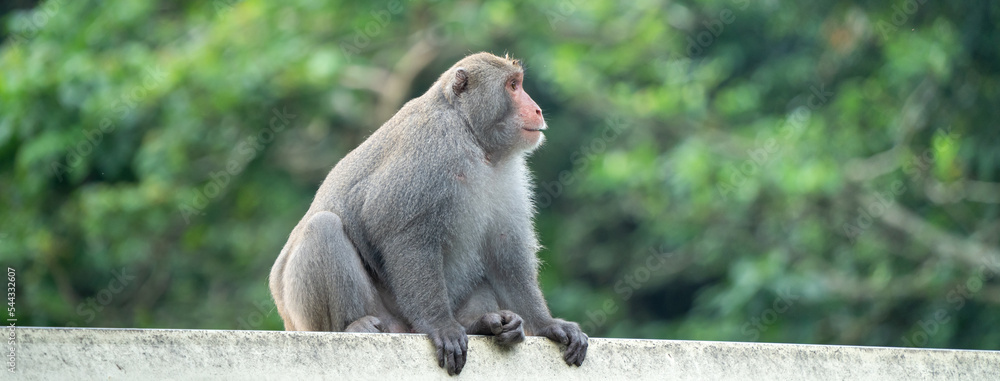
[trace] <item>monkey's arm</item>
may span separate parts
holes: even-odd
[[[376,238],[371,241],[379,254],[386,283],[402,315],[416,331],[428,334],[435,346],[438,363],[452,374],[458,374],[464,366],[467,350],[467,338],[464,327],[454,317],[444,276],[443,243],[446,238],[446,220],[449,213],[448,193],[434,188],[433,175],[413,176],[401,175],[417,173],[413,168],[407,168],[405,162],[387,166],[372,183],[380,185],[371,188],[366,196],[360,215],[363,220],[368,237]]]
[[[388,284],[405,318],[409,320],[415,329],[423,332],[453,323],[458,324],[449,307],[448,293],[443,274],[443,264],[442,253],[434,242],[427,242],[426,237],[413,237],[418,234],[422,235],[427,233],[402,232],[383,243],[383,258]]]
[[[442,253],[439,247],[429,242],[427,238],[441,233],[410,229],[417,231],[404,232],[385,242],[383,255],[389,286],[397,301],[400,311],[416,331],[427,334],[435,346],[438,363],[451,374],[460,373],[465,364],[467,349],[467,338],[464,327],[455,319],[451,310],[444,278]]]
[[[564,360],[571,365],[581,365],[586,356],[588,345],[588,338],[576,322],[570,322],[552,317],[539,287],[537,277],[537,258],[535,254],[536,243],[533,232],[529,230],[524,234],[513,234],[502,239],[510,240],[495,247],[507,247],[508,251],[497,256],[492,277],[507,277],[492,281],[502,309],[506,308],[522,315],[528,335],[544,336],[568,347],[564,352]]]

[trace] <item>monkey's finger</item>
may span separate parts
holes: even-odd
[[[581,332],[573,332],[571,343],[567,349],[565,359],[568,365],[581,365],[586,355],[588,344],[588,338]]]
[[[579,343],[578,338],[571,333],[569,333],[570,342],[568,343],[566,348],[563,354],[564,360],[568,365],[572,365],[579,350]]]
[[[563,354],[564,361],[569,365],[573,365],[577,351],[576,353],[575,349],[571,346],[567,347]]]
[[[493,335],[498,335],[504,331],[503,320],[501,315],[496,313],[492,313],[488,315],[488,322],[490,330]],[[486,319],[486,316],[483,317]]]
[[[451,375],[456,375],[457,373],[454,366],[455,365],[453,360],[446,360],[447,365],[446,369],[448,374]]]
[[[564,361],[569,365],[579,365],[580,360],[579,359],[582,349],[578,341],[575,341],[569,345],[564,353]]]
[[[581,366],[586,357],[589,345],[585,344],[584,344],[581,351],[579,352],[577,360],[575,364],[578,366]]]
[[[459,339],[459,346],[457,349],[458,351],[456,355],[456,374],[460,373],[463,369],[467,359],[468,350],[467,345],[467,341],[463,339]]]
[[[445,349],[445,358],[446,368],[451,376],[452,375],[457,374],[456,366],[457,362],[455,358],[455,346],[450,340],[446,342]]]
[[[444,348],[445,353],[443,362],[444,364],[443,368],[445,368],[450,376],[456,374],[455,369],[454,352],[449,350],[446,345],[445,350]]]
[[[570,349],[567,349],[563,354],[563,358],[565,363],[570,366],[574,365],[575,358],[577,354]]]
[[[447,346],[446,350],[448,354],[447,356],[448,370],[449,374],[454,375],[459,374],[461,371],[465,361],[464,357],[464,353],[459,346],[459,342],[451,341]]]
[[[444,344],[440,338],[436,337],[432,339],[435,347],[436,356],[438,360],[438,364],[440,368],[445,368],[445,359]]]

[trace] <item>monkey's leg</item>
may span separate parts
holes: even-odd
[[[460,323],[466,327],[467,334],[486,335],[493,335],[499,345],[510,346],[522,342],[525,337],[522,318],[514,312],[507,310],[500,310],[493,289],[481,284],[469,297],[459,310],[456,316]]]
[[[315,214],[308,220],[298,245],[291,247],[280,279],[283,300],[287,316],[283,316],[295,330],[308,331],[344,331],[347,327],[359,331],[380,331],[380,320],[374,317],[378,311],[376,291],[355,248],[346,235],[341,219],[334,213],[326,211]]]

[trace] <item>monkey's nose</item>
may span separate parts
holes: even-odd
[[[542,115],[540,108],[536,108],[536,110],[535,110],[537,115],[540,116]]]

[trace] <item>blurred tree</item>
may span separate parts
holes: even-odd
[[[0,66],[0,261],[18,271],[18,311],[23,325],[270,329],[282,327],[267,290],[267,270],[327,171],[407,100],[424,91],[452,62],[473,51],[509,52],[527,62],[526,89],[545,111],[550,127],[547,145],[533,156],[544,264],[541,280],[555,314],[579,321],[595,336],[1000,349],[1000,332],[1000,207],[1000,109],[1000,4],[902,1],[874,4],[846,1],[795,4],[744,0],[615,2],[435,1],[382,2],[217,0],[212,2],[58,2],[6,4],[0,11],[5,25]]]

